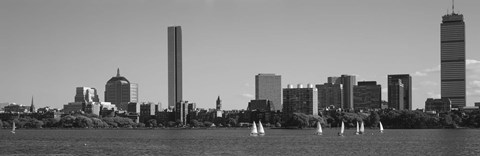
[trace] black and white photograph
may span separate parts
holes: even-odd
[[[164,156],[217,155],[261,156],[294,155],[433,155],[480,155],[480,0],[0,0],[0,155],[160,155]]]

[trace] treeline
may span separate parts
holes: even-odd
[[[100,118],[96,115],[90,114],[77,114],[73,115],[67,115],[59,119],[51,118],[45,118],[40,120],[26,116],[27,117],[16,118],[12,120],[4,121],[0,122],[0,127],[8,128],[12,128],[12,123],[15,122],[15,127],[18,128],[117,128],[121,127],[126,128],[141,127],[145,127],[145,124],[141,123],[136,123],[131,120],[132,119],[120,117],[106,117]]]
[[[318,121],[322,124],[322,127],[338,127],[343,120],[347,128],[355,128],[357,122],[364,122],[366,128],[377,128],[380,121],[386,129],[412,129],[435,128],[480,128],[480,111],[467,112],[463,111],[454,111],[436,114],[429,114],[421,111],[395,110],[381,110],[367,113],[357,112],[359,113],[332,111],[322,112],[320,116],[316,115],[308,115],[301,113],[296,113],[287,116],[287,118],[274,117],[272,121],[273,124],[262,121],[265,127],[274,127],[297,128],[315,127]],[[51,118],[44,118],[40,120],[28,116],[20,117],[3,121],[0,121],[0,128],[11,128],[14,121],[17,128],[113,128],[160,127],[238,127],[247,125],[239,123],[239,116],[234,116],[223,118],[217,118],[206,121],[194,119],[190,120],[185,126],[179,121],[160,122],[155,119],[150,119],[142,123],[134,123],[131,118],[117,117],[101,117],[91,114],[76,114],[63,116],[59,119]]]
[[[379,112],[382,123],[386,128],[407,129],[437,128],[480,128],[480,111],[476,110],[471,112],[459,111],[453,111],[436,114],[429,114],[419,111],[407,111],[389,110],[385,110]]]
[[[467,112],[463,111],[454,111],[435,114],[429,114],[421,111],[397,110],[381,110],[367,113],[357,112],[359,113],[331,111],[323,112],[321,116],[307,115],[300,113],[295,113],[283,121],[283,127],[290,128],[294,127],[298,128],[315,127],[317,122],[321,123],[323,127],[339,127],[342,121],[344,122],[347,128],[355,128],[357,122],[364,122],[365,127],[370,128],[378,128],[380,122],[382,122],[384,128],[397,129],[421,129],[444,128],[480,128],[480,111]]]

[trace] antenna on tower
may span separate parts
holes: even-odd
[[[456,13],[454,11],[454,0],[452,0],[452,14]]]

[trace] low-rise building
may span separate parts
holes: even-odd
[[[428,98],[425,103],[425,111],[434,111],[438,113],[443,112],[447,112],[451,110],[451,100],[449,98],[445,98],[439,99]]]
[[[272,102],[270,100],[264,99],[259,99],[255,100],[251,100],[248,104],[247,110],[253,111],[251,110],[265,111],[269,111],[273,110],[271,108]]]

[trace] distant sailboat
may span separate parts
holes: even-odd
[[[12,129],[11,133],[15,134],[15,130],[16,128],[15,123],[14,121],[12,125]]]
[[[356,129],[357,127],[355,135],[359,135],[360,134],[359,129],[359,125],[357,121],[356,125]]]
[[[383,133],[384,129],[383,130],[383,126],[381,122],[379,123],[380,129],[380,133]]]
[[[364,134],[364,124],[362,120],[360,128],[360,134]]]
[[[342,121],[340,132],[338,134],[339,136],[343,136],[344,134],[344,122]]]
[[[317,122],[317,130],[315,134],[316,135],[322,135],[323,134],[322,129],[320,122]]]
[[[260,120],[259,122],[258,133],[260,135],[265,135],[265,132],[262,124]]]
[[[257,127],[254,121],[253,124],[252,129],[250,135],[253,136],[257,136],[258,134],[257,129]]]

